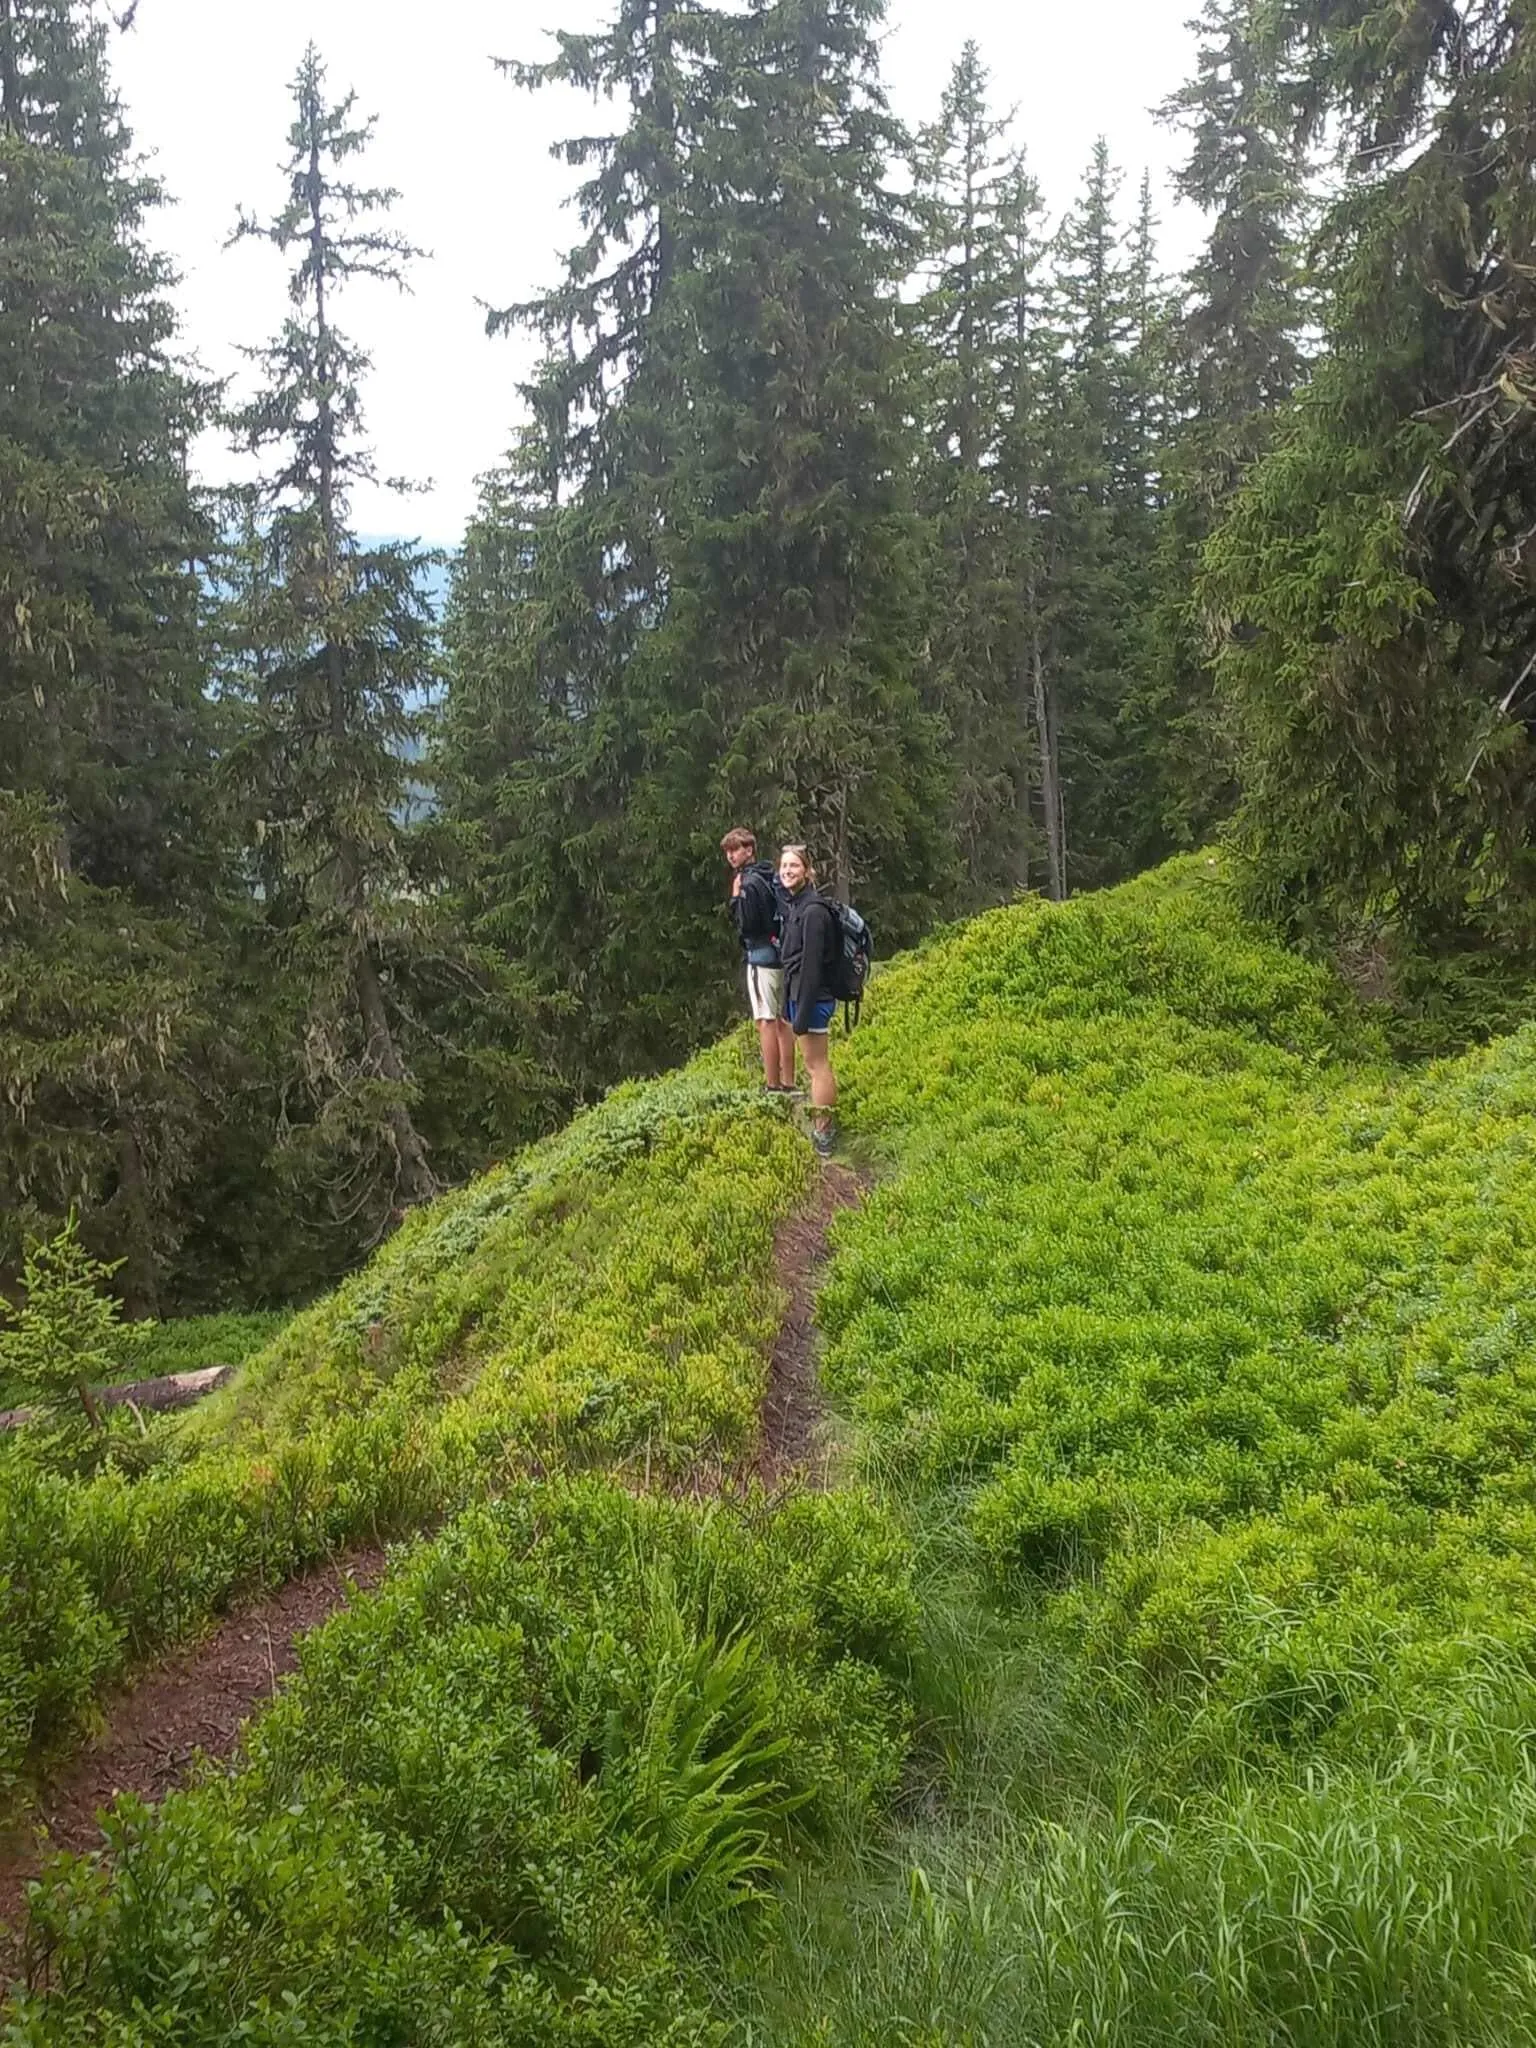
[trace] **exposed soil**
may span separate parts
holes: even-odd
[[[210,1636],[170,1657],[103,1702],[103,1731],[40,1787],[26,1831],[0,1843],[0,1992],[22,1963],[26,1886],[53,1851],[86,1852],[100,1845],[99,1813],[124,1791],[153,1803],[186,1779],[195,1759],[226,1760],[237,1752],[245,1723],[296,1666],[298,1639],[346,1603],[354,1588],[368,1591],[383,1574],[383,1552],[357,1551],[229,1614]],[[846,1167],[824,1166],[813,1202],[781,1225],[774,1240],[775,1267],[789,1300],[770,1360],[754,1474],[773,1492],[794,1481],[811,1486],[827,1483],[823,1404],[817,1369],[813,1303],[828,1254],[828,1225],[839,1210],[859,1203],[865,1184]]]
[[[817,1367],[814,1307],[820,1276],[829,1256],[828,1227],[836,1213],[861,1201],[866,1185],[848,1168],[830,1164],[823,1168],[815,1202],[780,1225],[774,1244],[776,1270],[789,1299],[771,1356],[755,1475],[771,1490],[780,1490],[793,1475],[813,1488],[826,1484],[828,1449],[823,1430],[824,1406]]]
[[[88,1747],[73,1754],[40,1789],[25,1836],[0,1844],[0,1989],[19,1962],[26,1886],[53,1850],[85,1851],[100,1845],[98,1814],[119,1792],[131,1792],[152,1803],[185,1779],[197,1755],[221,1760],[235,1753],[245,1721],[296,1667],[298,1639],[346,1603],[354,1587],[365,1591],[378,1583],[385,1562],[381,1549],[355,1551],[227,1615],[211,1635],[165,1660],[103,1703],[104,1729]]]

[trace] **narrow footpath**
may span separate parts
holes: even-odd
[[[53,1852],[88,1853],[100,1845],[99,1814],[124,1792],[153,1804],[187,1780],[197,1759],[219,1763],[235,1756],[246,1724],[298,1665],[301,1638],[383,1577],[383,1549],[355,1551],[229,1613],[210,1634],[143,1672],[103,1702],[101,1731],[41,1784],[31,1815],[0,1847],[0,1988],[26,1974],[25,1890]],[[817,1364],[814,1308],[820,1277],[829,1255],[828,1230],[835,1215],[863,1199],[864,1183],[844,1166],[824,1166],[811,1202],[781,1225],[774,1240],[775,1269],[788,1301],[770,1357],[753,1476],[772,1493],[827,1484],[829,1455]]]

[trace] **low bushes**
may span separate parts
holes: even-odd
[[[891,1675],[908,1655],[914,1616],[898,1543],[868,1501],[802,1499],[771,1515],[639,1497],[595,1477],[515,1487],[501,1503],[474,1509],[396,1566],[384,1588],[306,1640],[301,1676],[256,1726],[246,1768],[169,1798],[158,1815],[121,1807],[111,1825],[115,1871],[66,1861],[34,1902],[29,1939],[32,1974],[53,1979],[51,1996],[22,1996],[6,2038],[19,2048],[175,2038],[182,2048],[233,2041],[575,2044],[596,2048],[714,2039],[691,1946],[709,1928],[752,1907],[789,1846],[859,1820],[892,1786],[902,1753],[902,1716]]]
[[[1128,1658],[1151,1685],[1192,1689],[1192,1739],[1213,1749],[1317,1742],[1337,1722],[1342,1755],[1421,1711],[1426,1693],[1493,1641],[1536,1653],[1536,1028],[1426,1074],[1395,1074],[1327,978],[1245,930],[1207,864],[1190,860],[1127,888],[1057,910],[1026,908],[982,918],[888,975],[871,1026],[849,1043],[842,1068],[860,1128],[901,1150],[907,1170],[852,1220],[824,1300],[834,1381],[854,1404],[874,1456],[908,1490],[956,1490],[999,1585],[1045,1586],[1105,1664]]]
[[[776,1108],[732,1081],[728,1057],[715,1055],[660,1083],[623,1088],[556,1138],[410,1219],[370,1265],[323,1304],[292,1321],[225,1394],[157,1432],[161,1459],[139,1474],[113,1469],[84,1481],[40,1467],[21,1433],[0,1451],[0,1787],[13,1780],[37,1746],[62,1732],[125,1662],[189,1633],[240,1587],[278,1582],[338,1547],[414,1530],[532,1468],[626,1461],[658,1474],[725,1465],[751,1451],[775,1302],[772,1225],[798,1201],[810,1175],[810,1151]]]

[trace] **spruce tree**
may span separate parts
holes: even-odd
[[[1095,146],[1084,190],[1061,224],[1052,246],[1049,343],[1043,362],[1041,489],[1051,528],[1037,578],[1043,741],[1054,761],[1062,886],[1083,886],[1124,873],[1131,855],[1128,807],[1130,768],[1119,719],[1136,671],[1138,610],[1146,571],[1143,492],[1146,460],[1138,430],[1139,389],[1134,371],[1136,280],[1115,212],[1120,179],[1102,139]]]
[[[1265,77],[1297,109],[1296,143],[1337,142],[1346,179],[1319,236],[1318,273],[1327,293],[1323,355],[1281,432],[1251,474],[1208,548],[1210,594],[1229,631],[1220,671],[1240,728],[1245,794],[1238,824],[1258,899],[1294,927],[1331,933],[1383,929],[1433,949],[1536,941],[1536,892],[1531,889],[1533,676],[1536,672],[1536,471],[1530,462],[1536,411],[1527,340],[1536,303],[1531,252],[1536,243],[1528,24],[1515,0],[1405,15],[1382,0],[1353,0],[1345,9],[1292,0],[1263,14]]]
[[[905,143],[881,96],[875,40],[879,0],[753,0],[726,46],[729,70],[702,165],[696,259],[685,290],[700,344],[692,422],[697,441],[688,499],[689,534],[668,616],[668,662],[703,683],[706,726],[718,734],[714,807],[808,841],[824,882],[840,895],[856,888],[892,940],[917,933],[952,887],[944,729],[925,684],[927,627],[922,530],[910,498],[917,448],[910,426],[912,360],[896,329],[896,286],[917,252],[913,228],[887,177]]]
[[[998,228],[1002,255],[1003,321],[1000,343],[1002,415],[997,452],[997,484],[1003,508],[1007,580],[1004,608],[1015,696],[1012,724],[1028,757],[1017,773],[1018,845],[1044,847],[1044,885],[1051,900],[1063,900],[1067,890],[1065,828],[1060,772],[1059,715],[1047,604],[1056,566],[1056,536],[1048,461],[1052,401],[1056,390],[1053,331],[1048,320],[1041,196],[1020,155],[1014,158],[999,195]]]
[[[988,75],[973,41],[956,62],[935,123],[918,136],[918,191],[925,242],[917,295],[907,311],[907,326],[921,352],[916,387],[924,443],[918,497],[930,536],[931,651],[937,695],[948,713],[954,761],[955,829],[970,901],[985,902],[1027,882],[1036,835],[1027,794],[1036,769],[1030,741],[1032,692],[1020,693],[1021,603],[1033,511],[1027,482],[1016,497],[1009,487],[1028,470],[1026,445],[1033,442],[1034,279],[1038,198],[1015,155],[1003,146],[1009,122],[994,115],[987,100]]]
[[[106,74],[103,36],[86,9],[63,0],[4,0],[0,7],[0,657],[0,852],[5,912],[0,947],[0,1267],[14,1257],[23,1224],[45,1235],[77,1204],[88,1241],[123,1266],[120,1283],[133,1310],[153,1309],[180,1230],[179,1204],[212,1124],[207,1027],[230,873],[230,841],[210,796],[219,716],[202,689],[196,565],[207,538],[186,477],[185,449],[203,400],[173,363],[169,272],[144,239],[160,190],[139,171]]]
[[[680,1041],[722,1019],[719,980],[705,963],[721,949],[715,826],[706,791],[710,757],[689,675],[658,660],[657,632],[676,584],[668,553],[682,529],[691,338],[678,306],[677,282],[692,266],[698,149],[711,118],[711,63],[723,16],[674,0],[622,0],[609,27],[589,36],[562,32],[547,64],[503,67],[523,90],[568,84],[622,109],[617,130],[558,145],[555,153],[584,172],[574,199],[582,230],[560,281],[537,299],[491,313],[491,332],[523,325],[545,344],[533,377],[519,389],[528,415],[509,462],[490,477],[455,573],[447,627],[450,685],[441,757],[442,785],[453,813],[479,841],[476,931],[521,963],[540,1012],[557,1024],[542,1042],[578,1093],[673,1059]]]
[[[296,1103],[287,1133],[289,1156],[322,1176],[339,1221],[380,1230],[395,1209],[425,1200],[437,1183],[415,1113],[416,1088],[402,1050],[402,984],[431,922],[434,883],[404,822],[410,755],[437,677],[433,618],[423,579],[429,559],[408,544],[362,546],[349,524],[349,491],[373,471],[363,436],[360,387],[369,359],[336,325],[335,303],[346,283],[361,276],[403,286],[414,249],[386,223],[395,193],[354,183],[348,169],[366,148],[374,123],[355,119],[353,95],[329,101],[323,64],[311,45],[294,80],[284,205],[268,221],[242,216],[235,238],[260,237],[293,259],[289,289],[293,311],[272,343],[252,352],[263,385],[231,423],[240,443],[267,465],[223,570],[230,592],[222,622],[222,682],[246,707],[246,731],[230,758],[230,781],[252,826],[270,943],[304,1021]]]
[[[565,146],[587,175],[576,196],[584,233],[553,290],[505,314],[534,326],[547,351],[524,395],[530,417],[510,465],[490,483],[455,582],[444,775],[454,809],[485,846],[480,929],[516,951],[546,1001],[568,1006],[558,1042],[565,1071],[579,1090],[657,1063],[728,1015],[730,944],[721,906],[720,830],[746,816],[764,837],[809,836],[833,884],[855,880],[891,934],[920,925],[942,873],[946,800],[932,711],[921,702],[922,585],[908,494],[912,447],[904,421],[906,358],[894,328],[893,284],[907,253],[880,175],[895,136],[877,96],[865,5],[754,5],[734,10],[626,0],[598,36],[563,36],[551,65],[517,69],[524,86],[560,79],[613,99],[622,111],[614,133]]]
[[[1201,39],[1197,74],[1161,111],[1189,134],[1189,153],[1176,176],[1177,190],[1211,220],[1206,240],[1186,279],[1182,311],[1168,331],[1173,419],[1168,451],[1170,511],[1162,526],[1147,683],[1136,705],[1152,765],[1154,823],[1176,845],[1202,839],[1235,802],[1236,766],[1229,723],[1216,696],[1208,625],[1200,592],[1200,552],[1237,487],[1268,444],[1305,369],[1302,335],[1308,318],[1302,244],[1310,212],[1306,156],[1292,131],[1281,88],[1262,57],[1260,15],[1254,0],[1209,0],[1195,26]]]

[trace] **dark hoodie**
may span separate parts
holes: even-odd
[[[841,938],[829,904],[810,883],[790,899],[781,943],[787,1006],[793,1009],[795,1034],[804,1036],[816,1005],[832,996],[832,968]]]
[[[756,861],[741,871],[741,891],[731,898],[730,909],[744,953],[751,964],[763,967],[780,965],[778,934],[781,911],[775,871],[770,862]]]

